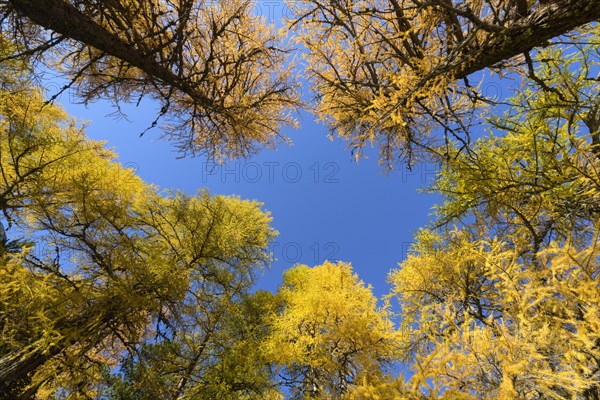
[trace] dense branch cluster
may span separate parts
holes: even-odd
[[[475,73],[483,70],[505,74],[509,72],[532,78],[531,51],[600,17],[599,0],[563,0],[543,1],[521,0],[418,0],[302,1],[289,2],[294,15],[289,22],[307,52],[307,74],[317,97],[316,114],[330,126],[332,133],[348,140],[355,155],[360,156],[368,143],[378,143],[382,163],[392,167],[397,161],[410,161],[441,143],[432,133],[442,129],[441,139],[468,142],[472,125],[478,123],[477,110],[499,99],[487,97]],[[218,158],[246,156],[262,147],[275,145],[282,126],[295,123],[290,113],[300,102],[294,84],[290,79],[291,61],[283,61],[288,50],[283,36],[254,14],[249,0],[205,1],[116,1],[10,0],[2,3],[3,30],[21,43],[20,54],[35,57],[64,72],[84,102],[104,97],[116,102],[137,101],[145,95],[159,101],[160,109],[152,127],[162,119],[164,134],[172,139],[183,154],[207,154]]]
[[[317,96],[316,114],[331,127],[332,133],[349,141],[349,146],[358,157],[370,142],[379,146],[381,162],[392,167],[398,160],[411,162],[414,158],[449,140],[468,142],[473,124],[478,122],[476,110],[499,99],[487,98],[478,77],[470,77],[479,71],[528,75],[520,65],[522,57],[537,47],[548,45],[550,40],[600,17],[599,1],[560,0],[545,2],[532,1],[486,0],[455,1],[443,0],[418,1],[414,0],[314,1],[291,2],[295,14],[293,24],[297,29],[298,39],[307,49],[307,72]],[[432,134],[441,130],[441,137]]]
[[[2,6],[4,21],[2,28],[6,35],[14,36],[19,44],[18,54],[40,59],[52,68],[64,72],[69,82],[63,89],[73,86],[82,100],[88,102],[101,98],[115,102],[140,101],[145,95],[157,101],[161,108],[152,126],[163,120],[164,134],[172,139],[184,154],[207,154],[216,158],[246,156],[261,147],[274,145],[278,141],[281,126],[295,123],[289,112],[297,105],[298,97],[282,58],[287,52],[279,34],[259,17],[252,14],[251,2],[243,0],[229,0],[220,2],[188,1],[55,1],[7,1]]]
[[[289,111],[299,104],[282,34],[252,13],[250,1],[148,0],[0,0],[2,34],[0,46],[0,399],[267,399],[423,399],[600,399],[600,39],[599,0],[302,0],[289,3],[295,13],[288,26],[304,48],[307,75],[316,93],[315,113],[360,156],[368,143],[377,142],[386,165],[423,156],[440,161],[441,169],[428,190],[441,195],[432,223],[418,232],[406,258],[387,276],[391,291],[379,301],[347,262],[326,262],[318,266],[297,265],[285,272],[276,292],[253,290],[256,276],[273,259],[268,247],[276,234],[261,204],[232,197],[161,191],[115,161],[115,154],[92,139],[31,79],[47,68],[63,73],[85,103],[104,98],[119,104],[149,96],[160,104],[157,119],[184,153],[205,153],[213,157],[245,156],[275,141],[282,125],[294,123]],[[483,94],[489,73],[517,80],[519,87],[504,98],[489,98]]]

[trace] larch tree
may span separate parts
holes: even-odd
[[[600,57],[598,41],[542,50],[538,57],[561,62],[547,64],[534,72],[546,88],[533,81],[514,96],[505,114],[489,119],[493,132],[473,143],[467,152],[454,147],[452,155],[433,188],[446,198],[437,210],[438,220],[434,229],[423,230],[401,268],[390,274],[394,297],[399,301],[405,332],[404,353],[412,358],[413,389],[451,398],[597,399],[600,395],[600,211],[600,121],[597,78]],[[598,38],[598,27],[592,27],[590,34]]]
[[[399,161],[413,162],[421,156],[439,155],[439,148],[458,140],[467,147],[474,125],[481,123],[479,112],[484,106],[498,103],[503,99],[486,94],[485,87],[491,75],[519,77],[545,85],[534,73],[534,54],[541,48],[585,41],[576,29],[600,18],[600,2],[596,0],[386,0],[336,1],[302,0],[288,2],[294,12],[289,25],[296,28],[296,39],[306,47],[306,69],[316,96],[315,112],[330,128],[332,134],[348,141],[349,147],[358,158],[368,144],[376,144],[380,151],[380,161],[390,167]],[[539,60],[543,63],[560,62],[560,60]]]
[[[329,1],[305,0],[288,2],[293,14],[289,25],[295,28],[296,39],[306,47],[307,73],[316,94],[316,114],[330,126],[332,133],[347,140],[358,158],[368,143],[378,143],[382,162],[390,166],[399,160],[413,160],[453,138],[468,142],[473,124],[479,124],[478,110],[499,100],[485,93],[481,71],[502,75],[512,74],[536,81],[531,53],[542,47],[581,42],[576,29],[600,18],[600,0],[341,0]],[[7,0],[1,3],[2,29],[14,35],[22,45],[13,57],[26,56],[45,61],[54,70],[62,70],[85,102],[104,97],[116,101],[134,101],[146,95],[160,102],[159,119],[164,119],[165,135],[172,138],[184,154],[206,153],[218,157],[243,156],[275,143],[281,125],[294,122],[288,111],[298,105],[298,96],[290,77],[290,65],[282,61],[288,49],[281,35],[252,12],[251,1],[165,0],[92,1],[70,0]],[[441,138],[433,133],[442,130]]]
[[[421,151],[445,162],[432,190],[445,196],[433,226],[420,232],[406,260],[388,276],[393,289],[384,308],[346,262],[287,270],[277,294],[249,293],[256,271],[271,259],[267,246],[275,234],[259,204],[230,197],[161,192],[115,162],[115,155],[84,135],[83,130],[28,82],[26,59],[63,72],[85,102],[105,97],[119,103],[149,96],[162,104],[158,116],[184,153],[204,152],[215,157],[244,156],[274,141],[282,124],[293,122],[287,111],[298,102],[284,59],[281,34],[252,14],[250,1],[151,1],[7,0],[0,3],[3,32],[15,35],[16,45],[1,38],[0,89],[0,206],[7,229],[0,230],[0,393],[5,399],[38,397],[138,399],[167,398],[277,399],[288,393],[295,398],[474,398],[600,399],[600,177],[599,26],[599,0],[343,0],[294,2],[291,24],[306,49],[307,70],[317,96],[316,112],[359,156],[369,142],[379,143],[382,161],[391,165],[398,157],[412,161]],[[522,84],[514,97],[502,101],[486,96],[481,85],[488,72],[515,77]],[[406,382],[393,378],[387,366],[406,359],[412,372]],[[480,123],[489,123],[490,134],[471,142],[472,129]],[[389,304],[398,302],[401,330],[394,330]],[[505,113],[490,117],[488,105],[501,105]]]
[[[161,105],[152,127],[163,121],[164,135],[172,139],[183,154],[205,154],[216,158],[246,156],[265,146],[272,146],[282,138],[280,131],[281,125],[296,124],[290,112],[298,105],[298,93],[290,78],[290,66],[284,63],[284,57],[288,50],[280,34],[261,17],[253,14],[252,2],[248,0],[205,1],[201,0],[63,1],[10,1],[0,2],[2,32],[20,44],[13,54],[5,55],[2,59],[22,57],[40,62],[52,71],[59,72],[68,82],[61,91],[71,89],[86,103],[102,98],[116,103],[125,102],[138,103],[145,96]]]
[[[296,266],[284,273],[283,283],[278,292],[281,305],[279,312],[273,314],[270,326],[270,333],[265,345],[268,356],[280,369],[278,374],[284,386],[288,387],[293,398],[340,398],[367,381],[386,380],[386,368],[396,357],[396,333],[385,309],[378,308],[371,287],[365,285],[352,270],[350,264],[326,262],[322,265],[311,268],[304,265]]]
[[[20,68],[3,64],[0,96],[0,205],[8,239],[22,239],[4,242],[0,262],[0,393],[7,399],[57,396],[63,398],[93,397],[99,392],[98,379],[105,370],[117,365],[123,354],[136,351],[138,344],[153,338],[168,341],[175,335],[194,335],[192,339],[209,347],[221,326],[219,317],[252,286],[256,273],[271,260],[268,245],[275,233],[269,226],[270,216],[261,210],[261,204],[233,197],[209,196],[205,191],[193,196],[181,193],[165,193],[145,183],[131,171],[114,161],[115,155],[98,142],[87,139],[83,130],[59,108],[47,105],[39,89],[33,86]]]
[[[474,399],[478,398],[597,399],[600,377],[598,363],[600,352],[598,337],[600,304],[597,277],[599,269],[598,235],[593,238],[595,242],[587,248],[579,249],[571,242],[560,244],[556,241],[536,254],[534,261],[525,260],[511,244],[491,239],[476,239],[461,230],[441,237],[429,232],[421,234],[413,253],[391,277],[395,295],[400,300],[407,336],[405,351],[413,355],[412,390],[428,392],[435,397]]]
[[[274,379],[272,366],[263,349],[263,344],[269,332],[267,320],[276,308],[275,298],[270,292],[258,291],[251,294],[245,294],[234,299],[225,299],[208,323],[218,327],[209,326],[205,323],[196,324],[196,330],[179,326],[169,340],[149,340],[139,345],[135,352],[130,352],[122,359],[118,373],[106,374],[102,382],[105,398],[117,400],[142,399],[158,399],[203,398],[231,400],[238,399],[266,399],[281,400],[282,396]],[[193,306],[186,310],[186,319],[191,320],[202,314],[202,310]],[[207,340],[201,330],[210,330],[212,337]]]

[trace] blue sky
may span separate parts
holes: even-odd
[[[215,166],[202,157],[181,159],[172,144],[160,138],[160,129],[153,129],[140,138],[139,134],[152,123],[158,112],[157,104],[144,100],[139,107],[123,106],[127,119],[116,119],[109,115],[115,111],[108,102],[99,101],[86,107],[71,102],[68,92],[57,99],[79,121],[89,121],[87,132],[91,138],[107,141],[107,145],[118,153],[120,162],[135,169],[144,180],[164,188],[176,189],[191,193],[205,187],[213,194],[238,195],[242,198],[260,200],[273,217],[273,225],[280,233],[271,249],[276,260],[258,283],[259,288],[274,290],[281,281],[282,272],[297,263],[316,265],[327,259],[351,262],[355,270],[364,281],[373,285],[377,296],[387,293],[386,276],[403,258],[416,230],[428,222],[435,196],[417,193],[417,189],[426,185],[435,175],[436,166],[431,164],[417,165],[411,170],[401,165],[389,175],[377,163],[376,151],[368,158],[355,162],[343,141],[328,139],[326,127],[314,122],[315,118],[306,112],[299,115],[300,129],[285,129],[283,133],[293,141],[292,147],[282,143],[276,150],[266,150],[247,160],[238,160]],[[260,0],[255,3],[255,11],[280,27],[282,19],[289,12],[282,0]],[[50,96],[58,90],[58,85],[49,88]]]
[[[434,195],[418,193],[418,189],[426,186],[435,176],[437,167],[433,164],[420,164],[410,170],[403,164],[387,175],[377,161],[377,150],[370,151],[370,157],[356,162],[344,142],[338,139],[330,141],[326,127],[315,122],[315,116],[305,112],[298,115],[300,129],[285,128],[283,133],[293,141],[292,147],[283,143],[274,150],[265,150],[250,159],[229,161],[222,165],[215,165],[203,157],[181,159],[173,144],[160,138],[161,131],[157,128],[140,135],[155,119],[160,106],[146,99],[138,107],[123,104],[122,109],[128,119],[115,119],[114,110],[108,101],[98,101],[85,107],[75,103],[67,91],[56,100],[80,121],[88,121],[87,133],[91,138],[106,141],[108,147],[116,150],[120,162],[135,169],[146,182],[155,184],[164,189],[177,189],[191,194],[205,187],[213,194],[238,195],[242,198],[261,201],[273,217],[273,226],[280,233],[271,249],[276,260],[260,280],[257,287],[275,291],[281,280],[282,272],[298,263],[317,265],[327,259],[350,262],[361,278],[373,286],[378,297],[388,293],[386,275],[403,259],[416,231],[428,223],[433,206],[440,198]],[[253,9],[278,27],[289,10],[281,0],[258,0]],[[487,81],[481,92],[488,96],[502,97],[504,85],[492,79]],[[51,96],[63,86],[55,81],[44,82]],[[304,98],[309,98],[308,87],[303,87]],[[471,82],[477,82],[480,77],[477,73]]]
[[[435,176],[435,164],[418,165],[411,171],[402,166],[392,173],[386,175],[374,156],[356,163],[342,140],[329,140],[325,126],[315,123],[312,115],[303,112],[299,117],[301,128],[283,131],[293,142],[292,147],[282,143],[276,150],[266,150],[247,160],[229,161],[222,165],[212,164],[202,157],[181,159],[172,144],[160,138],[160,129],[153,129],[140,138],[139,134],[150,124],[157,112],[156,105],[149,101],[143,101],[139,107],[127,106],[123,108],[128,120],[116,119],[110,115],[114,110],[108,102],[99,101],[86,107],[70,103],[68,93],[57,99],[69,113],[80,121],[88,121],[87,132],[91,138],[104,141],[118,153],[120,162],[135,169],[144,180],[162,188],[179,189],[191,194],[205,187],[213,194],[238,195],[242,198],[260,200],[273,217],[273,225],[280,233],[271,249],[276,260],[259,281],[259,288],[274,290],[280,282],[283,271],[297,263],[316,265],[327,259],[351,262],[355,270],[364,281],[373,285],[378,296],[387,292],[386,275],[403,257],[415,231],[427,223],[435,196],[417,193],[417,189],[423,186]]]

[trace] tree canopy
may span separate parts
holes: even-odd
[[[0,200],[8,238],[24,239],[19,247],[2,251],[0,322],[0,392],[29,399],[37,392],[62,396],[93,395],[95,382],[102,369],[118,361],[122,352],[132,352],[145,340],[162,341],[186,331],[197,340],[211,343],[226,309],[250,288],[257,272],[269,263],[268,245],[275,233],[269,226],[270,218],[256,202],[243,201],[235,197],[213,197],[204,191],[192,196],[181,193],[164,193],[135,176],[133,172],[113,160],[115,155],[100,143],[86,139],[83,129],[54,106],[45,106],[42,94],[16,71],[6,68],[0,95],[0,170],[2,178]]]
[[[317,116],[328,124],[333,134],[346,139],[357,158],[369,143],[378,143],[382,163],[392,167],[398,160],[412,162],[445,140],[470,141],[472,124],[477,124],[480,107],[499,101],[482,91],[481,70],[503,76],[511,74],[544,83],[536,77],[531,54],[543,47],[582,42],[578,29],[600,18],[599,0],[398,0],[324,1],[302,0],[287,3],[293,13],[288,24],[294,39],[303,45],[306,55],[305,75],[312,84],[317,102],[314,108]],[[1,4],[2,30],[16,38],[20,45],[13,57],[29,57],[65,74],[84,102],[105,97],[115,102],[136,101],[147,95],[161,104],[156,122],[163,118],[165,135],[173,139],[183,154],[208,154],[218,158],[244,156],[275,143],[282,125],[295,123],[289,111],[299,105],[297,85],[290,74],[295,62],[285,56],[291,49],[284,34],[253,13],[251,0],[206,1],[202,0],[152,1],[7,0]]]
[[[266,347],[269,354],[282,368],[280,375],[284,384],[291,387],[293,398],[339,398],[361,382],[385,377],[386,368],[397,356],[397,337],[387,310],[378,308],[371,288],[365,285],[352,270],[350,264],[326,262],[322,265],[311,268],[304,265],[297,266],[285,272],[282,285],[278,293],[282,306],[281,312],[274,315]]]
[[[573,65],[598,66],[597,45],[567,49],[547,56],[552,59],[560,57],[564,60],[539,72],[555,90],[539,90],[534,83],[513,97],[513,106],[504,114],[491,120],[494,133],[479,139],[468,152],[457,154],[442,171],[434,188],[446,197],[438,209],[438,229],[426,229],[419,234],[410,255],[389,278],[393,286],[392,297],[398,300],[407,335],[403,346],[414,362],[415,374],[412,380],[415,390],[425,389],[436,395],[454,395],[466,398],[560,398],[595,399],[600,395],[599,286],[599,243],[600,157],[598,151],[598,99],[594,68],[572,68]]]
[[[279,33],[252,12],[251,2],[244,0],[230,0],[215,2],[190,0],[180,1],[7,1],[0,4],[0,11],[3,15],[2,31],[15,38],[19,46],[8,58],[25,58],[41,62],[52,70],[61,73],[68,82],[62,90],[72,88],[85,103],[101,98],[116,102],[139,102],[145,96],[161,104],[153,127],[162,119],[164,135],[172,139],[184,155],[206,154],[216,158],[248,156],[259,148],[277,144],[281,125],[295,124],[289,112],[298,105],[298,94],[283,59],[288,50]]]
[[[388,274],[389,293],[379,300],[348,262],[328,261],[316,266],[297,265],[286,271],[277,291],[255,290],[256,276],[273,260],[269,245],[277,233],[261,203],[235,197],[165,191],[147,183],[116,161],[116,153],[86,136],[84,127],[55,105],[33,81],[41,66],[62,71],[86,102],[103,97],[118,103],[150,96],[161,104],[159,114],[184,152],[205,152],[213,157],[244,156],[274,141],[282,124],[293,123],[288,110],[299,104],[283,34],[253,14],[249,1],[114,1],[8,0],[1,3],[0,82],[0,399],[312,399],[600,399],[600,34],[598,1],[420,0],[296,1],[288,26],[305,51],[306,71],[316,93],[315,113],[360,156],[368,142],[378,142],[383,163],[426,156],[441,162],[441,170],[427,191],[442,195],[431,222],[418,232],[406,258]],[[486,98],[480,82],[489,72],[515,80],[520,87],[505,98]]]

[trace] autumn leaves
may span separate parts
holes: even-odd
[[[296,123],[290,111],[300,104],[282,34],[251,13],[249,1],[60,1],[3,1],[0,108],[0,205],[8,237],[2,242],[0,282],[0,398],[193,399],[259,399],[302,398],[365,399],[469,398],[596,399],[600,397],[600,341],[599,244],[600,183],[598,77],[600,66],[597,22],[600,11],[599,1],[428,0],[294,1],[291,33],[304,48],[307,75],[315,94],[313,112],[359,156],[367,144],[376,144],[387,168],[402,160],[434,159],[444,167],[430,189],[444,197],[431,224],[419,232],[406,260],[389,274],[390,292],[380,303],[346,263],[297,266],[286,272],[278,292],[251,291],[257,274],[272,261],[267,247],[276,235],[261,204],[232,197],[163,193],[114,161],[114,155],[92,140],[59,107],[50,105],[31,81],[40,65],[61,71],[84,101],[136,102],[146,95],[160,104],[156,123],[184,154],[201,154],[216,158],[245,156],[278,142],[281,126]],[[486,97],[471,75],[483,70],[518,82],[508,98]],[[36,245],[51,249],[40,254],[31,251]]]

